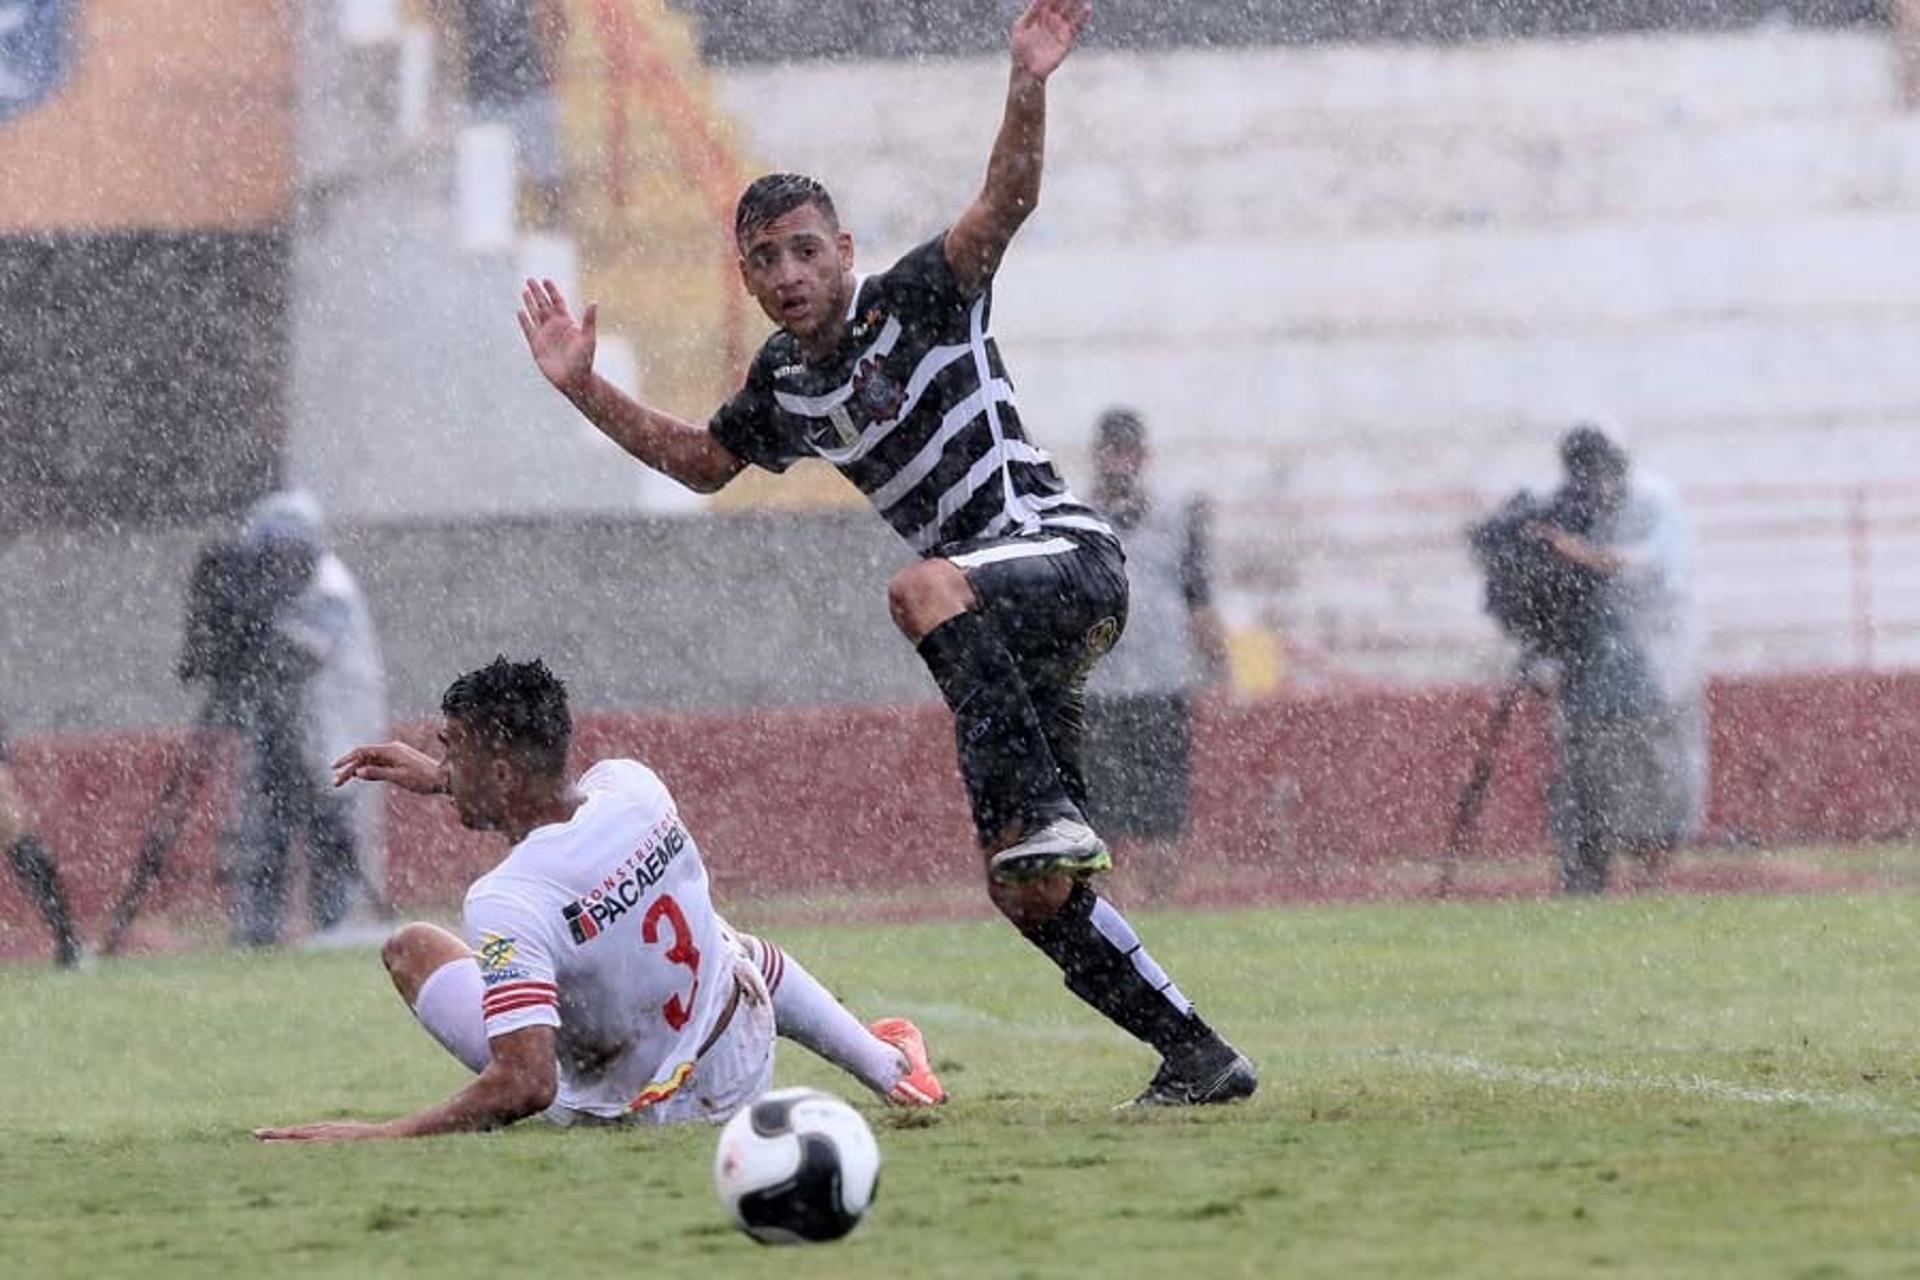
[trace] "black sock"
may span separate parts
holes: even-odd
[[[1161,968],[1153,961],[1122,916],[1084,883],[1078,883],[1056,916],[1023,934],[1063,970],[1067,988],[1114,1023],[1166,1056],[1177,1055],[1216,1040],[1215,1034]]]
[[[958,759],[981,844],[990,846],[1009,825],[1033,819],[1079,813],[1068,797],[1038,715],[1013,658],[992,626],[979,614],[968,611],[937,626],[920,641],[917,649],[953,711]]]
[[[37,835],[30,833],[19,838],[8,853],[15,873],[54,934],[56,949],[56,960],[63,964],[71,964],[78,956],[78,940],[53,861]]]

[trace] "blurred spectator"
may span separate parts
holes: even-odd
[[[555,86],[567,29],[563,0],[428,0],[441,30],[453,30],[462,53],[465,96],[469,115],[476,122],[505,124],[513,133],[518,167],[531,200],[534,224],[548,230],[562,225],[565,202],[565,167]]]
[[[1094,455],[1096,502],[1123,536],[1130,589],[1128,617],[1122,639],[1090,676],[1088,691],[1088,785],[1093,825],[1138,863],[1149,896],[1164,898],[1177,885],[1179,849],[1187,827],[1194,697],[1221,683],[1227,668],[1222,627],[1212,606],[1208,509],[1202,500],[1160,501],[1148,488],[1145,477],[1150,456],[1143,419],[1129,409],[1111,409],[1097,423]]]
[[[55,863],[38,835],[32,829],[32,823],[13,781],[4,729],[0,729],[0,847],[6,848],[10,865],[23,891],[42,915],[54,937],[54,964],[64,968],[73,967],[80,960],[80,945]]]
[[[1657,879],[1671,850],[1698,832],[1703,816],[1707,767],[1705,711],[1696,614],[1691,592],[1691,540],[1686,520],[1668,484],[1634,466],[1620,441],[1598,426],[1582,425],[1564,436],[1560,449],[1565,478],[1552,506],[1578,513],[1582,531],[1544,520],[1529,525],[1529,532],[1562,561],[1591,575],[1591,596],[1576,638],[1557,659],[1555,735],[1559,768],[1548,799],[1564,892],[1586,895],[1604,890],[1615,854],[1641,857]]]
[[[381,902],[383,808],[374,788],[334,791],[329,764],[354,746],[387,735],[386,679],[370,614],[352,574],[329,548],[318,503],[303,490],[269,494],[254,506],[239,544],[211,548],[201,563],[226,562],[227,587],[207,591],[198,573],[183,676],[208,680],[219,721],[241,730],[246,749],[244,781],[224,851],[231,929],[237,945],[272,945],[280,940],[292,844],[303,843],[309,870],[308,904],[317,931],[335,930],[347,919],[357,887],[372,907]]]

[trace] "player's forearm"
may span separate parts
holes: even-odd
[[[489,1070],[482,1073],[474,1082],[441,1105],[392,1121],[387,1127],[393,1137],[410,1137],[501,1128],[537,1114],[553,1102],[553,1085]]]
[[[1576,534],[1565,534],[1556,546],[1566,558],[1581,566],[1604,576],[1612,576],[1622,571],[1629,562],[1626,557],[1602,544]]]
[[[579,390],[567,392],[569,401],[601,432],[642,463],[697,492],[710,493],[723,486],[739,468],[726,465],[725,457],[717,458],[713,440],[706,429],[640,403],[596,373]]]
[[[1016,66],[1011,74],[1003,119],[990,156],[981,201],[993,210],[1008,236],[1037,208],[1041,188],[1046,130],[1046,82]]]

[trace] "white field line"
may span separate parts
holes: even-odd
[[[1879,1120],[1892,1134],[1920,1134],[1920,1113],[1873,1098],[1858,1095],[1787,1088],[1759,1087],[1702,1076],[1658,1076],[1639,1072],[1613,1073],[1587,1068],[1541,1068],[1502,1063],[1468,1055],[1415,1051],[1377,1050],[1367,1055],[1378,1060],[1403,1062],[1430,1071],[1495,1083],[1572,1092],[1666,1094],[1765,1107],[1792,1108]]]
[[[1898,1136],[1920,1135],[1920,1111],[1862,1095],[1748,1085],[1704,1076],[1662,1076],[1639,1072],[1615,1073],[1589,1068],[1544,1068],[1505,1063],[1465,1054],[1381,1048],[1367,1051],[1361,1056],[1384,1063],[1401,1063],[1422,1070],[1500,1084],[1577,1093],[1662,1094],[1767,1108],[1798,1109],[1877,1121],[1886,1133]],[[929,1027],[987,1030],[1017,1038],[1053,1042],[1126,1042],[1118,1032],[1106,1027],[1002,1017],[971,1005],[862,993],[858,1007],[886,1008],[911,1015]]]

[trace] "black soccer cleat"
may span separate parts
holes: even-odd
[[[1147,1087],[1130,1102],[1122,1104],[1120,1109],[1211,1105],[1238,1101],[1253,1095],[1258,1085],[1257,1073],[1251,1061],[1224,1041],[1217,1039],[1177,1063],[1172,1057],[1165,1059]]]

